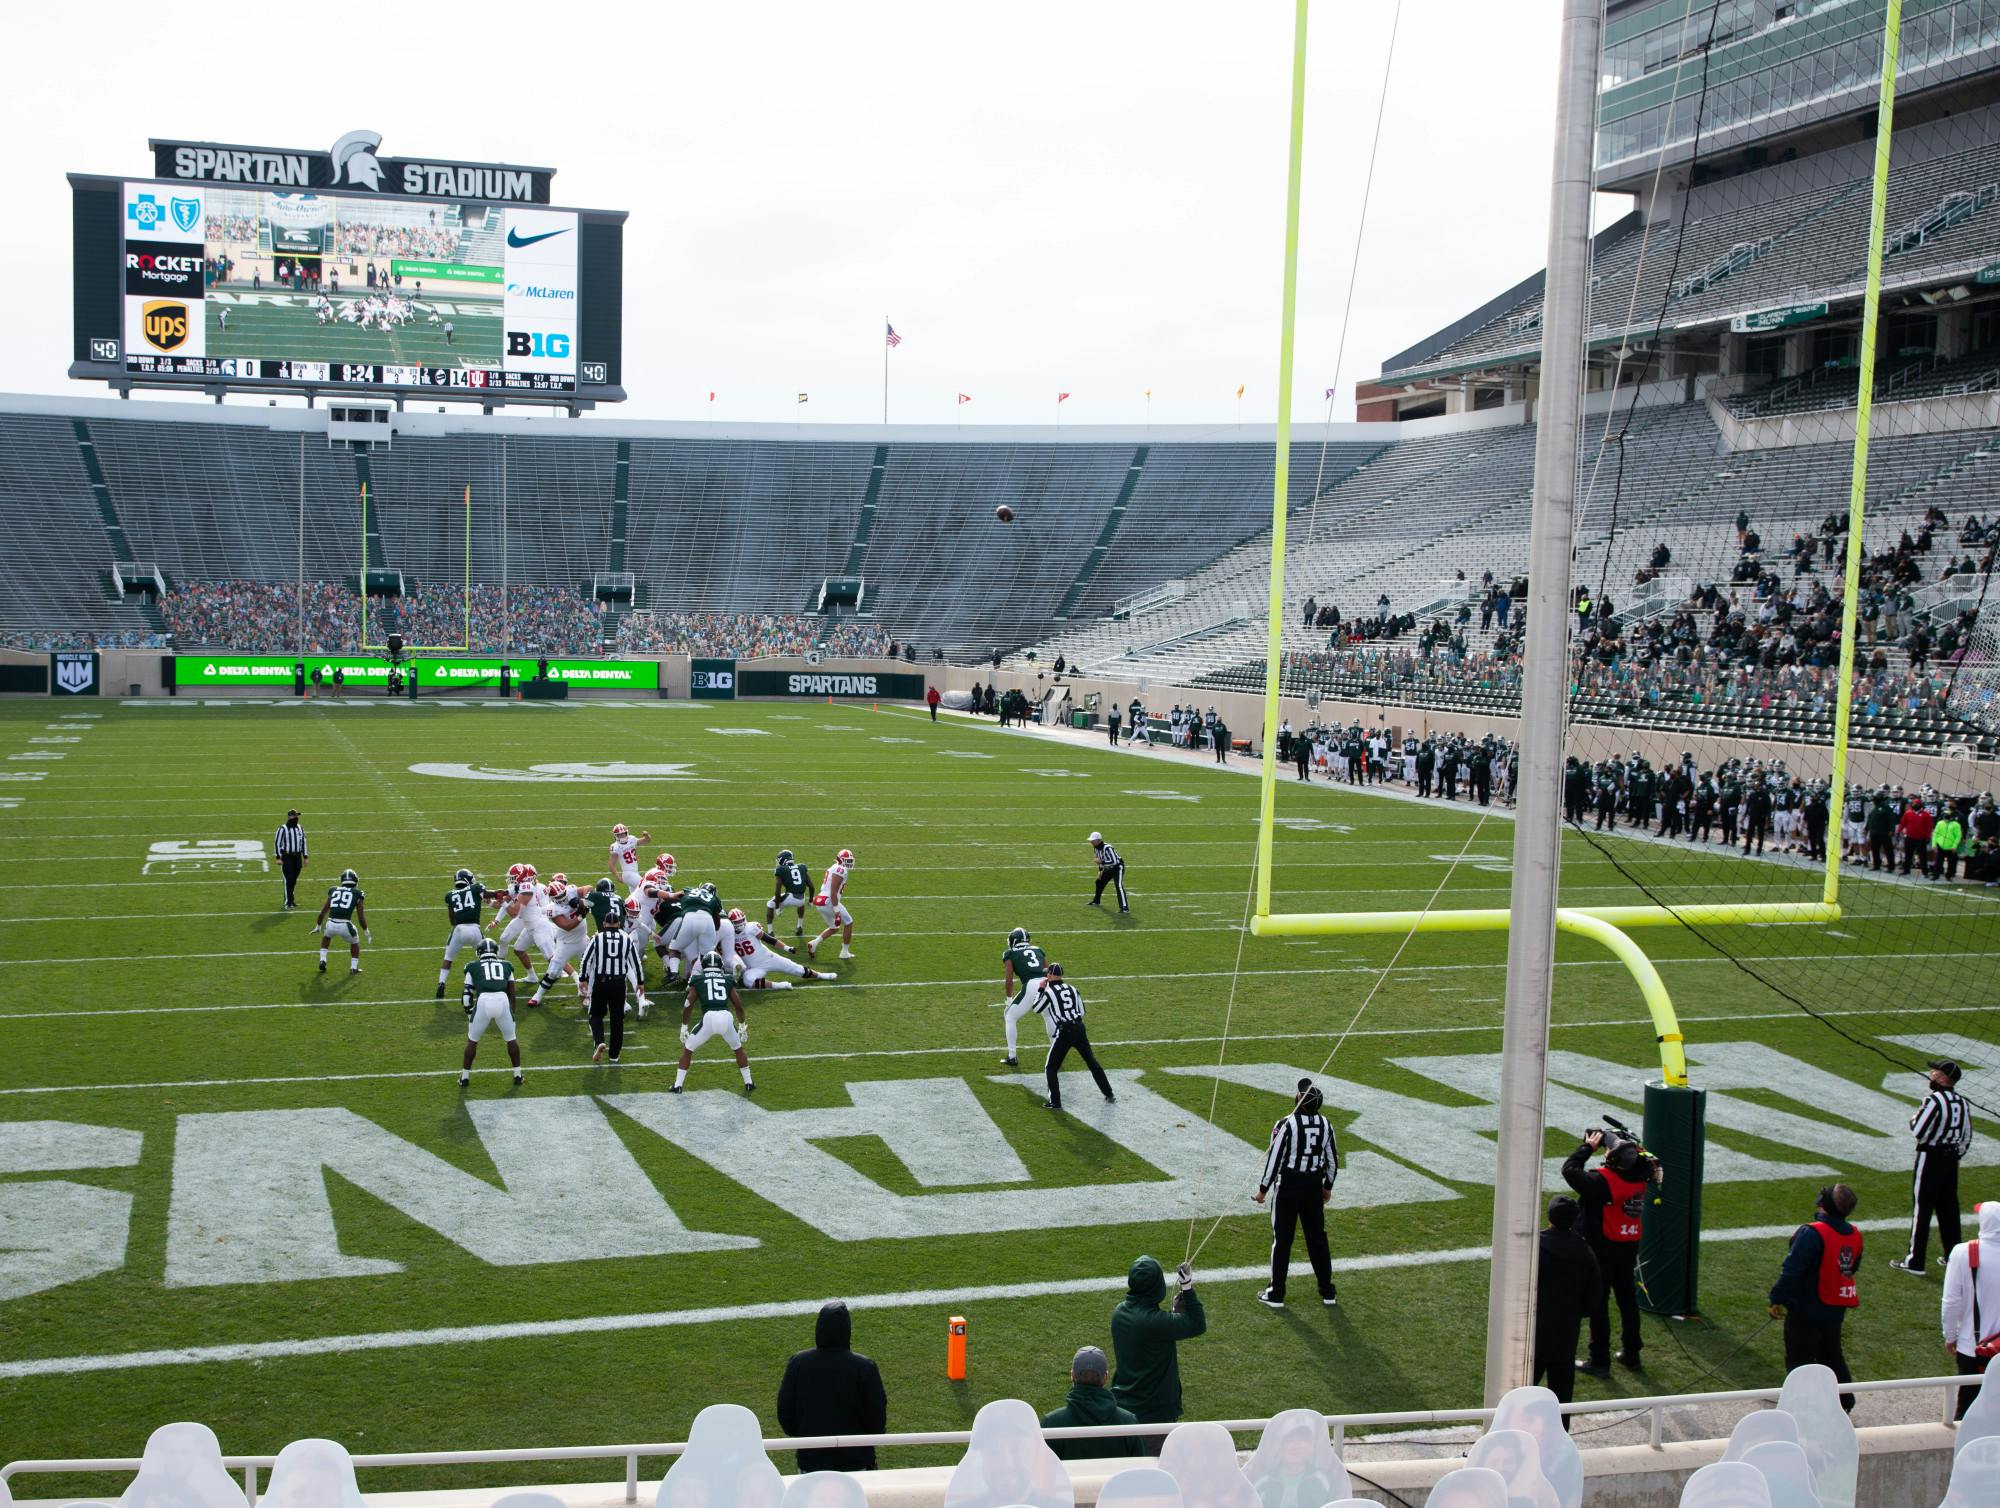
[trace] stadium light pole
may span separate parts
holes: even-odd
[[[1546,1117],[1547,1064],[1559,877],[1560,809],[1567,673],[1568,604],[1586,320],[1595,115],[1602,0],[1564,0],[1549,234],[1522,687],[1521,771],[1514,839],[1484,1390],[1488,1405],[1532,1378],[1538,1242]]]

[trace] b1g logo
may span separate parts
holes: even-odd
[[[734,672],[724,671],[697,671],[691,673],[690,683],[692,689],[728,690],[734,687]]]
[[[572,342],[569,335],[558,332],[532,332],[508,331],[507,338],[507,355],[546,359],[564,359],[570,355]]]
[[[177,301],[155,300],[143,305],[141,328],[146,341],[159,351],[170,352],[185,344],[189,331],[189,311],[185,304]]]

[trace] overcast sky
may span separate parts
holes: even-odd
[[[890,3],[847,4],[482,6],[283,24],[284,6],[233,21],[195,8],[163,34],[156,6],[28,6],[10,17],[4,190],[19,232],[5,244],[13,335],[0,348],[0,390],[99,393],[63,377],[70,347],[68,170],[147,175],[149,135],[320,149],[351,128],[381,131],[384,154],[552,165],[559,204],[627,209],[624,414],[655,419],[793,420],[795,392],[809,391],[808,422],[879,420],[885,314],[905,340],[890,356],[890,418],[901,423],[1048,423],[1064,390],[1063,423],[1138,422],[1180,422],[1232,421],[1274,419],[1291,5],[1282,3]],[[1391,355],[1542,265],[1558,7],[1481,0],[1405,0],[1335,417],[1352,418],[1351,386]],[[1295,417],[1322,419],[1335,361],[1394,3],[1316,5],[1310,42]]]

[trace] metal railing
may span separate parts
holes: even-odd
[[[686,1441],[642,1444],[354,1454],[351,1459],[357,1473],[376,1469],[601,1460],[623,1461],[626,1503],[639,1502],[640,1461],[679,1456],[686,1448]],[[1776,1402],[1780,1388],[1646,1396],[1562,1404],[1564,1415],[1622,1414],[1633,1420],[1648,1414],[1648,1444],[1655,1449],[1663,1447],[1665,1415],[1669,1410],[1732,1403]],[[1497,1410],[1490,1408],[1371,1412],[1323,1415],[1337,1456],[1355,1429],[1432,1427],[1490,1423]],[[971,1443],[971,1430],[767,1438],[761,1442],[767,1452],[865,1447],[963,1446]],[[1981,1376],[1972,1374],[1855,1382],[1841,1386],[1842,1393],[1893,1393],[1935,1388],[1942,1391],[1941,1424],[1952,1425],[1959,1389],[1980,1384]],[[0,1484],[28,1474],[83,1474],[136,1472],[142,1463],[139,1457],[17,1460],[0,1467]],[[1125,1426],[1083,1426],[1041,1430],[1046,1441],[1166,1435],[1176,1424],[1140,1424]],[[223,1466],[242,1475],[247,1502],[255,1508],[261,1473],[267,1473],[277,1458],[274,1454],[224,1454]],[[1213,1420],[1233,1433],[1262,1432],[1270,1418]]]
[[[1176,579],[1163,582],[1153,587],[1114,602],[1107,616],[1114,619],[1129,619],[1185,597],[1188,589],[1186,579]]]

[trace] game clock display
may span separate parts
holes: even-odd
[[[135,181],[122,185],[123,366],[129,374],[231,382],[559,395],[578,391],[578,213],[535,206],[487,204]]]

